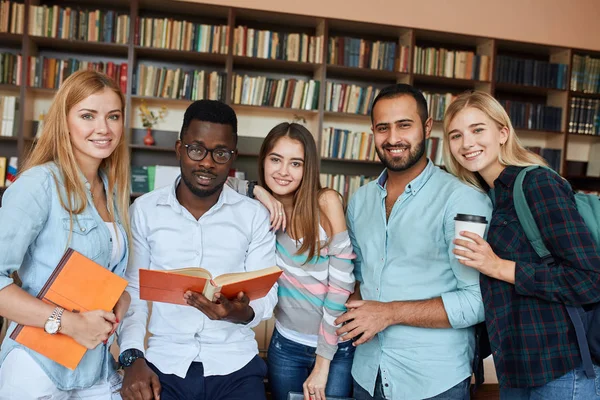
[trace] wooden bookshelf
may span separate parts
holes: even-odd
[[[321,137],[324,125],[344,129],[344,124],[368,128],[371,116],[325,111],[326,82],[344,83],[381,88],[387,84],[402,82],[413,84],[416,88],[432,93],[458,93],[471,89],[483,90],[495,95],[526,102],[540,99],[547,105],[562,108],[562,132],[552,132],[516,129],[519,133],[550,142],[547,147],[562,149],[563,170],[569,142],[586,135],[566,134],[570,113],[570,99],[574,97],[600,99],[600,94],[496,82],[495,73],[499,54],[567,64],[566,88],[570,89],[573,54],[600,58],[600,53],[583,49],[569,49],[550,46],[404,27],[273,12],[171,0],[105,0],[83,0],[77,3],[84,8],[116,11],[130,15],[130,35],[127,45],[51,38],[29,35],[28,18],[24,18],[24,34],[0,33],[1,51],[22,54],[21,82],[25,82],[29,69],[28,57],[51,52],[53,57],[103,61],[117,59],[128,64],[126,100],[128,111],[125,121],[126,132],[136,125],[137,114],[136,107],[143,99],[153,106],[164,105],[180,114],[192,100],[158,98],[135,95],[134,85],[138,67],[141,63],[166,64],[171,68],[214,70],[224,73],[224,100],[247,118],[261,119],[268,115],[269,121],[288,120],[292,113],[310,120],[317,145],[321,147]],[[196,23],[228,26],[229,36],[225,54],[155,48],[135,45],[135,21],[136,17],[168,18]],[[231,104],[232,77],[236,73],[279,78],[314,79],[320,82],[317,110],[308,110]],[[321,61],[317,63],[289,61],[233,55],[234,31],[237,25],[286,33],[299,33],[322,38]],[[441,48],[451,51],[468,51],[490,57],[490,82],[420,74],[413,73],[415,46]],[[394,71],[333,65],[328,64],[329,38],[336,36],[397,43]],[[20,134],[17,138],[0,139],[0,156],[16,155],[24,157],[31,144],[31,126],[37,102],[48,102],[57,90],[13,85],[0,85],[0,92],[20,97],[17,122]],[[358,175],[369,165],[361,161],[323,159],[323,173],[330,173],[333,165],[345,167],[348,174]],[[173,149],[154,148],[131,143],[132,155],[142,151],[144,157],[134,159],[149,161],[154,153],[160,161]],[[408,46],[408,73],[398,72],[400,46]],[[55,4],[45,0],[24,0],[26,9],[32,5]],[[257,150],[248,151],[240,141],[239,155],[253,157]],[[441,130],[441,123],[436,123],[434,129]],[[591,179],[592,184],[600,184],[597,180]]]

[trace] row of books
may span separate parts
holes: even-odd
[[[537,60],[520,58],[508,56],[498,56],[496,63],[496,74],[495,76],[496,82],[549,88],[562,90],[566,90],[568,65]]]
[[[507,112],[515,129],[526,129],[561,132],[562,128],[561,124],[562,120],[562,108],[530,103],[507,100],[498,100]]]
[[[0,53],[0,84],[21,85],[21,73],[22,57],[20,54],[8,53]]]
[[[431,137],[427,139],[426,144],[426,150],[425,148],[426,155],[435,165],[440,166],[444,166],[443,151],[443,138],[431,136]]]
[[[354,193],[362,186],[377,178],[375,177],[358,176],[337,174],[322,174],[320,176],[320,182],[322,186],[330,188],[336,191],[342,195],[346,204],[348,204],[348,202]]]
[[[570,105],[570,115],[568,127],[568,132],[581,134],[600,135],[600,99],[591,99],[572,97]]]
[[[8,137],[15,136],[17,133],[15,127],[19,124],[15,124],[19,103],[17,97],[13,96],[0,96],[0,136]]]
[[[588,93],[600,93],[600,59],[587,56],[573,55],[570,89],[574,91],[578,91]]]
[[[333,127],[323,128],[323,133],[321,139],[321,157],[326,158],[331,158],[351,160],[378,161],[379,159],[375,151],[375,147],[373,141],[373,134],[369,132],[355,132],[343,129],[337,129]]]
[[[251,76],[234,74],[233,78],[232,93],[232,100],[234,104],[291,108],[309,110],[318,109],[318,103],[320,82],[313,80],[281,79],[270,78],[262,76]]]
[[[219,100],[224,100],[225,80],[224,74],[216,71],[192,70],[185,70],[181,68],[175,69],[143,64],[139,64],[133,81],[137,83],[134,88],[134,94],[141,96],[177,99],[198,100],[202,99]]]
[[[27,86],[34,87],[52,89],[57,89],[68,76],[77,71],[84,70],[93,70],[105,73],[112,78],[119,84],[120,88],[123,93],[127,93],[127,63],[117,64],[113,62],[97,62],[85,61],[72,58],[64,59],[43,56],[35,57],[31,56],[29,62],[29,66],[27,78]]]
[[[325,110],[327,111],[369,115],[372,103],[374,99],[381,90],[370,86],[366,87],[357,85],[341,83],[336,83],[328,81],[326,85],[326,93]]]
[[[17,175],[18,161],[18,157],[11,157],[7,159],[6,157],[0,157],[0,187],[7,187],[11,185],[15,180]]]
[[[413,61],[413,73],[418,74],[438,76],[450,78],[467,79],[482,81],[490,81],[490,57],[486,55],[481,55],[468,51],[453,51],[442,48],[438,49],[434,48],[423,48],[416,45]]]
[[[321,63],[322,61],[323,40],[322,36],[312,36],[302,33],[283,33],[266,30],[253,29],[246,26],[237,26],[234,31],[233,54],[237,56],[244,56],[300,62]]]
[[[227,50],[229,33],[229,29],[227,25],[214,25],[202,24],[168,18],[148,18],[140,17],[136,19],[134,42],[138,46],[177,50],[227,54]]]
[[[542,156],[548,163],[551,168],[560,173],[561,164],[561,160],[562,150],[560,149],[555,149],[547,148],[536,146],[527,146],[526,148],[534,153]]]
[[[444,117],[446,110],[450,104],[457,96],[451,93],[434,93],[422,92],[426,100],[428,105],[429,115],[434,121],[442,121]]]
[[[0,0],[0,32],[19,34],[23,34],[23,26],[25,11],[25,5],[22,3],[13,2],[6,0]]]
[[[38,6],[32,5],[29,10],[29,31],[30,35],[62,39],[123,44],[128,44],[129,36],[130,17],[126,14],[113,11],[95,10],[84,10],[77,8],[53,6]]]
[[[334,65],[339,65],[349,67],[366,68],[382,70],[393,71],[395,67],[397,49],[398,45],[396,42],[374,41],[364,39],[347,37],[334,37],[329,38],[329,44],[328,63]],[[400,52],[404,59],[400,61],[400,67],[404,67],[408,58],[408,46],[402,46]],[[400,69],[403,73],[407,70]]]

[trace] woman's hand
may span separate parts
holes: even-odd
[[[467,258],[465,259],[459,259],[459,262],[469,267],[477,269],[481,273],[496,279],[505,281],[514,284],[515,280],[515,270],[516,262],[502,259],[496,255],[487,242],[477,234],[466,231],[461,231],[460,235],[473,240],[473,242],[461,239],[455,239],[454,244],[468,249],[469,250],[453,249],[454,254]]]
[[[317,355],[317,359],[314,367],[311,373],[303,385],[304,400],[326,400],[325,391],[327,383],[330,363],[331,361]]]
[[[286,227],[286,219],[284,209],[282,203],[275,199],[267,190],[262,187],[257,185],[253,188],[254,197],[262,203],[268,210],[270,214],[271,229],[276,230],[274,231],[281,229],[285,231]]]
[[[115,332],[119,324],[123,319],[130,305],[131,301],[130,294],[126,291],[124,291],[117,302],[114,308],[113,307],[113,312],[116,318],[116,322],[113,325],[113,329],[110,334],[111,336]]]
[[[61,333],[71,337],[80,344],[89,349],[94,349],[102,342],[106,342],[110,335],[116,322],[116,318],[113,313],[100,310],[95,310],[79,314],[65,311],[62,317],[61,326]]]

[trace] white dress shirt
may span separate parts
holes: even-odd
[[[137,199],[131,207],[132,254],[126,275],[129,285],[127,289],[132,299],[130,308],[120,327],[119,343],[121,351],[132,348],[144,351],[144,341],[148,316],[148,304],[139,298],[139,269],[168,270],[187,267],[201,267],[209,270],[214,277],[226,273],[256,270],[276,265],[275,252],[275,237],[270,228],[268,212],[260,203],[239,194],[225,185],[216,204],[197,220],[177,200],[175,190],[181,179],[177,178],[174,185],[155,190]],[[273,309],[277,301],[277,284],[266,297],[249,302],[256,316],[249,324],[238,324],[222,321],[212,321],[200,311],[193,307],[157,302],[153,304],[148,330],[151,334],[145,354],[146,358],[165,374],[173,374],[184,378],[192,362],[202,362],[205,376],[226,375],[241,369],[259,352],[252,328],[258,325],[260,321],[271,318]]]

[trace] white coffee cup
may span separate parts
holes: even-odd
[[[457,214],[455,218],[455,239],[460,239],[472,242],[474,243],[474,241],[466,237],[460,235],[460,231],[466,231],[471,232],[483,237],[487,226],[488,221],[485,216],[472,215],[468,214]],[[460,250],[471,251],[466,248],[461,246],[455,245],[455,248]],[[459,259],[465,259],[467,258],[458,255],[454,255]]]

